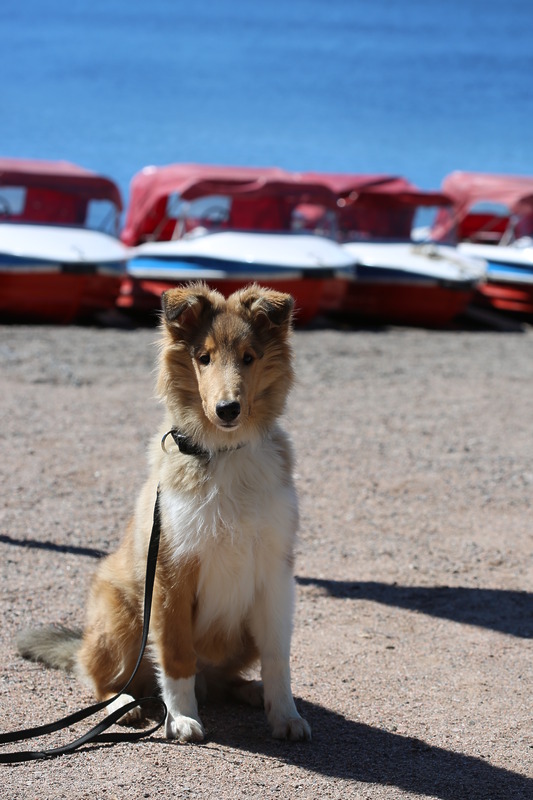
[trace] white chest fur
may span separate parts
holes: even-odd
[[[229,631],[239,626],[250,608],[257,593],[277,569],[285,569],[292,550],[297,523],[297,504],[293,483],[287,483],[280,455],[273,447],[253,448],[249,446],[235,452],[219,455],[209,467],[209,478],[194,492],[164,491],[162,497],[166,536],[170,539],[171,551],[176,563],[193,556],[199,559],[200,567],[197,601],[197,625],[200,632],[215,620]]]

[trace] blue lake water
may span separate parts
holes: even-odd
[[[129,0],[5,0],[2,6],[3,74],[0,86],[0,155],[70,160],[114,177],[126,195],[131,176],[145,165],[183,161],[264,166],[277,165],[290,169],[353,172],[390,172],[404,175],[425,188],[437,187],[444,175],[455,169],[533,174],[533,3],[529,0],[366,0],[271,0],[267,2],[154,0],[148,3]]]

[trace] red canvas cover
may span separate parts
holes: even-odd
[[[386,187],[392,185],[403,186],[409,183],[402,178],[386,174],[361,174],[339,173],[305,172],[300,174],[301,179],[320,183],[326,186],[338,196],[344,196],[354,193],[359,193],[372,187]]]
[[[442,190],[451,197],[454,203],[456,217],[460,220],[467,214],[472,207],[481,202],[491,202],[506,206],[510,212],[518,214],[533,212],[533,177],[456,171],[447,176],[442,183]]]
[[[448,175],[442,182],[442,190],[451,197],[453,204],[452,209],[441,213],[438,217],[434,232],[435,238],[452,241],[471,241],[488,244],[498,244],[511,221],[511,215],[519,218],[512,223],[514,238],[524,235],[531,235],[533,228],[533,177],[457,171]],[[503,214],[475,207],[481,204],[491,204],[503,206],[505,210]]]
[[[373,197],[377,203],[381,201],[384,205],[398,203],[415,206],[429,206],[446,205],[450,203],[450,199],[441,192],[421,190],[405,178],[399,176],[384,174],[368,174],[316,173],[301,173],[302,179],[324,184],[334,192],[338,199],[354,202],[358,200]]]
[[[322,183],[336,194],[338,234],[341,239],[360,238],[410,238],[413,220],[417,208],[421,207],[450,206],[451,199],[441,192],[421,190],[403,177],[384,174],[367,175],[363,174],[303,173],[302,178]]]
[[[322,184],[304,180],[299,175],[276,167],[268,168],[236,167],[190,164],[175,164],[162,167],[147,167],[135,175],[131,183],[129,205],[124,228],[120,237],[126,244],[133,246],[152,238],[164,240],[171,236],[175,223],[166,219],[167,202],[170,195],[176,194],[185,200],[191,200],[212,195],[221,195],[233,198],[229,227],[239,229],[286,230],[291,212],[297,204],[307,202],[333,207],[336,200],[331,190]]]
[[[66,162],[13,159],[0,159],[0,207],[8,221],[83,226],[86,222],[89,200],[102,200],[111,202],[119,213],[122,209],[122,201],[119,189],[113,181],[76,165]],[[13,209],[8,198],[2,196],[2,187],[25,188],[23,206]]]
[[[63,161],[56,162],[50,161],[15,159],[1,158],[0,163],[0,186],[17,186],[32,187],[43,190],[49,189],[56,192],[67,191],[83,195],[88,199],[94,199],[109,200],[115,204],[119,211],[122,210],[122,201],[120,192],[115,183],[111,180],[79,166]]]

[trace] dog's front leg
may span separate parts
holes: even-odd
[[[191,570],[177,582],[166,582],[163,570],[154,597],[153,634],[159,669],[159,680],[163,698],[168,710],[165,725],[166,736],[183,742],[204,740],[204,730],[199,716],[195,692],[196,658],[193,645],[193,607],[195,587],[194,574]]]
[[[290,664],[290,643],[292,631],[293,579],[288,565],[283,565],[282,569],[269,585],[260,592],[251,616],[251,630],[260,654],[265,708],[274,738],[296,740],[311,740],[311,730],[306,720],[301,717],[296,708],[291,689]]]
[[[168,710],[165,722],[165,734],[168,738],[177,739],[181,742],[200,741],[204,740],[204,729],[198,714],[197,702],[195,695],[195,675],[184,678],[173,678],[161,669],[160,676],[160,682],[164,701]]]

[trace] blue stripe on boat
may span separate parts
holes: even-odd
[[[62,262],[39,258],[34,258],[0,253],[0,270],[13,273],[34,271],[39,273],[46,272],[66,272],[79,274],[88,273],[95,274],[99,273],[120,276],[126,274],[126,259],[108,262],[100,262],[96,263],[79,261],[71,262]]]
[[[525,279],[527,280],[533,278],[533,264],[507,264],[502,262],[492,261],[488,261],[487,271],[489,278],[494,279],[499,274],[503,276],[508,280],[512,277],[519,281]]]
[[[297,278],[304,277],[324,278],[333,276],[335,272],[334,268],[286,266],[252,263],[235,260],[204,256],[191,256],[186,259],[165,258],[135,257],[128,262],[128,274],[138,278],[154,278],[158,276],[169,278],[180,278],[180,271],[190,273],[197,269],[200,273],[202,268],[208,270],[212,273],[219,273],[221,278],[238,277],[244,275],[248,277],[277,275],[286,278],[293,277]]]

